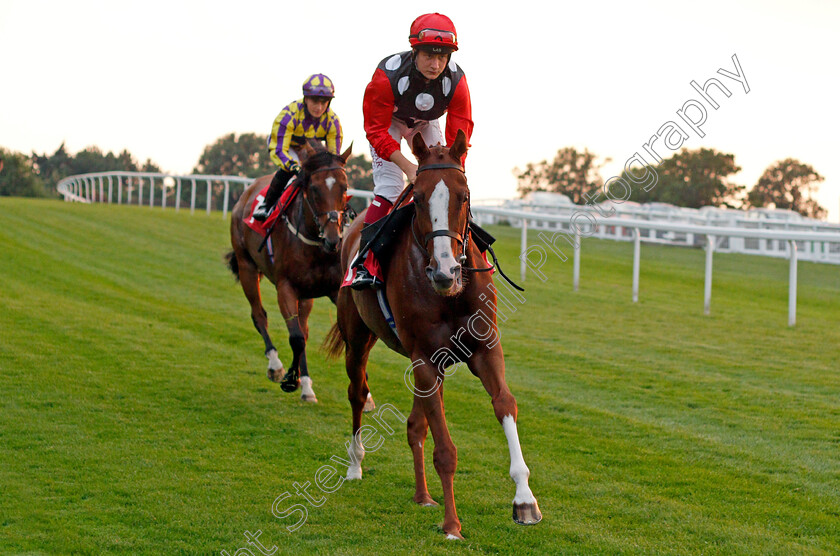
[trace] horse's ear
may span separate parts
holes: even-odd
[[[429,156],[430,152],[427,145],[425,141],[420,133],[415,133],[412,143],[412,151],[418,161],[423,160]]]
[[[349,146],[340,156],[345,164],[347,164],[346,163],[350,157],[352,152],[353,143],[351,142]]]
[[[301,163],[305,162],[312,156],[317,152],[313,147],[313,146],[309,139],[307,139],[302,146],[296,149]]]
[[[450,156],[456,160],[460,164],[463,160],[463,158],[468,149],[468,145],[466,136],[463,130],[459,128],[455,141],[449,151]]]

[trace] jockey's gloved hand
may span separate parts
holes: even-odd
[[[297,163],[293,162],[292,162],[289,167],[289,171],[294,175],[299,175],[300,171],[301,173],[301,169],[300,167]]]

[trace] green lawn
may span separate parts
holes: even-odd
[[[524,300],[501,326],[508,381],[519,405],[520,438],[544,519],[537,527],[518,527],[510,518],[513,492],[506,441],[481,383],[466,370],[446,381],[447,417],[459,457],[455,493],[466,542],[447,542],[438,530],[443,509],[413,506],[413,471],[403,425],[399,425],[364,461],[365,480],[342,485],[313,504],[295,495],[278,504],[281,511],[299,501],[308,509],[307,521],[293,533],[285,529],[300,517],[274,518],[271,503],[309,480],[335,455],[342,457],[351,428],[346,376],[340,361],[326,361],[318,348],[334,317],[334,306],[318,299],[311,319],[310,366],[320,403],[309,406],[265,378],[266,361],[242,291],[223,264],[228,226],[220,215],[122,206],[86,206],[53,201],[0,198],[0,554],[230,554],[247,545],[244,533],[262,531],[260,542],[283,553],[362,554],[484,553],[495,554],[733,554],[835,554],[840,552],[840,267],[800,262],[797,326],[787,327],[787,261],[716,253],[711,316],[703,316],[704,251],[643,245],[639,304],[631,303],[632,244],[592,240],[583,242],[580,292],[571,291],[572,262],[550,261],[545,284],[529,274]],[[377,345],[368,368],[374,398],[408,415],[412,397],[401,380],[408,361]],[[498,226],[500,259],[510,275],[517,275],[519,230]],[[290,361],[290,350],[276,303],[265,303],[282,360]],[[431,464],[431,439],[426,449],[430,493],[440,501],[441,488]],[[274,289],[264,281],[268,301]]]

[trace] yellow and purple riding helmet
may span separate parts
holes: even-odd
[[[313,97],[321,97],[331,99],[335,97],[335,88],[330,78],[323,74],[319,73],[312,75],[305,80],[302,87],[303,95]]]

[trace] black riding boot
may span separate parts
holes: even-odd
[[[254,219],[261,222],[267,219],[277,201],[280,197],[287,183],[296,174],[280,168],[275,174],[272,180],[265,197],[254,210],[252,215]]]

